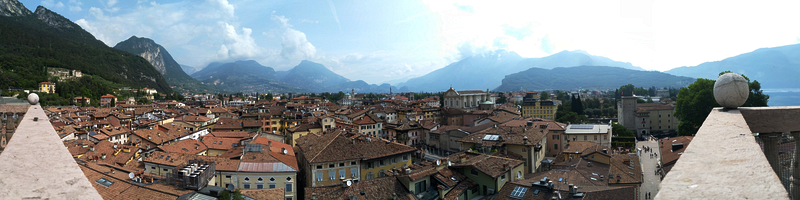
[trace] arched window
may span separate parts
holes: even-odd
[[[522,179],[522,175],[521,171],[518,171],[517,174],[517,179]]]
[[[371,172],[367,173],[367,175],[366,180],[373,179],[374,178],[374,174]]]

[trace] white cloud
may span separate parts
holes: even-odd
[[[272,20],[280,24],[281,28],[281,49],[280,54],[283,58],[292,63],[298,62],[301,60],[312,58],[316,55],[316,48],[308,40],[305,33],[292,28],[293,26],[289,23],[289,19],[284,16],[273,15],[271,17]]]
[[[117,3],[117,0],[110,0],[107,2],[107,6],[112,7]]]
[[[70,11],[74,12],[78,12],[82,11],[81,4],[82,6],[82,2],[78,0],[69,0],[68,5]]]
[[[249,28],[241,28],[242,32],[241,34],[237,33],[236,28],[230,24],[224,23],[222,29],[224,29],[225,43],[227,44],[223,44],[217,54],[225,54],[217,56],[228,59],[246,59],[255,57],[259,55],[260,53],[259,47],[251,36],[252,30]]]
[[[45,7],[51,9],[60,9],[64,7],[64,4],[60,1],[56,2],[53,0],[44,0],[43,2],[42,0],[40,4]]]

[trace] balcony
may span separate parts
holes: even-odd
[[[0,157],[0,192],[0,199],[103,199],[91,184],[64,145],[49,121],[41,106],[36,105],[29,107],[11,139]],[[35,122],[34,118],[39,118]]]
[[[661,183],[661,187],[655,199],[800,199],[800,189],[792,189],[794,185],[800,184],[800,170],[795,170],[799,154],[795,153],[798,143],[790,144],[789,139],[800,138],[800,106],[794,107],[759,107],[732,109],[715,108],[707,118],[689,146]],[[791,137],[782,137],[785,133],[791,133]]]

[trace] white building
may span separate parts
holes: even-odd
[[[462,109],[466,111],[469,111],[477,109],[481,103],[488,101],[493,105],[495,104],[495,100],[490,94],[488,89],[485,91],[477,90],[455,91],[452,87],[444,93],[444,107],[449,108],[455,108]]]

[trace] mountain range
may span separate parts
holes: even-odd
[[[301,61],[298,65],[287,71],[276,71],[270,67],[264,66],[253,60],[226,63],[212,63],[191,76],[204,83],[216,85],[219,89],[229,91],[258,92],[265,92],[269,91],[276,92],[329,92],[348,91],[355,90],[359,92],[389,92],[389,84],[377,85],[372,85],[360,80],[356,81],[352,81],[331,71],[323,65],[306,60]]]
[[[603,57],[591,55],[584,51],[563,51],[546,57],[538,58],[524,58],[513,52],[499,50],[495,52],[468,57],[436,70],[420,77],[410,79],[406,82],[398,85],[412,91],[442,91],[451,87],[465,90],[468,89],[493,89],[499,87],[506,76],[513,73],[519,72],[533,68],[550,69],[561,67],[586,66],[608,66],[624,68],[634,70],[643,70],[642,68],[636,67],[629,63],[616,61]]]
[[[622,68],[618,67],[598,66],[579,66],[575,67],[559,67],[551,69],[534,68],[508,75],[502,80],[502,84],[494,90],[501,91],[520,91],[567,90],[579,88],[590,88],[609,89],[618,88],[623,85],[632,84],[636,86],[645,87],[654,86],[658,88],[669,87],[682,87],[690,84],[694,82],[696,78],[685,77],[672,75],[656,71],[642,71]]]
[[[761,84],[763,88],[800,88],[800,83],[797,79],[800,75],[800,44],[795,44],[770,48],[763,48],[750,52],[727,58],[720,61],[708,62],[696,66],[686,67],[679,67],[666,71],[666,73],[697,78],[716,79],[720,72],[727,71],[743,74],[752,80],[758,80]]]
[[[132,54],[137,55],[147,60],[156,70],[160,72],[169,85],[173,86],[174,89],[180,91],[188,91],[196,93],[211,93],[216,92],[216,87],[205,85],[185,73],[180,64],[176,62],[165,48],[151,39],[147,38],[133,36],[128,39],[117,44],[114,48],[128,52]]]
[[[46,67],[52,67],[79,70],[88,75],[94,75],[107,81],[118,83],[134,87],[146,87],[153,88],[161,92],[172,92],[171,88],[161,75],[147,60],[126,52],[108,47],[78,25],[58,14],[40,6],[32,13],[16,0],[3,0],[0,5],[0,53],[0,87],[17,87],[34,88],[38,87],[38,82],[51,81],[46,71]]]

